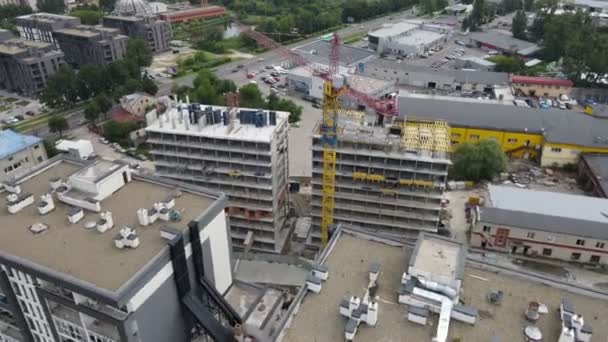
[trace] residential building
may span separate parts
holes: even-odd
[[[572,81],[565,79],[560,79],[545,77],[524,76],[514,75],[511,78],[511,83],[515,92],[519,92],[525,96],[531,96],[533,97],[538,96],[558,98],[562,95],[565,95],[569,96],[574,85]]]
[[[465,57],[459,57],[455,58],[455,68],[460,69],[471,69],[485,71],[493,71],[496,65],[496,64],[485,59],[479,57],[471,56]]]
[[[232,244],[240,250],[246,250],[279,253],[284,249],[289,229],[284,225],[288,207],[287,189],[288,167],[288,113],[241,108],[237,108],[230,112],[224,107],[179,103],[158,116],[155,110],[146,115],[148,141],[155,164],[156,174],[163,177],[188,182],[225,193],[229,199],[226,210],[230,218]]]
[[[521,266],[495,262],[474,254],[467,255],[463,244],[431,234],[424,234],[414,243],[392,238],[358,227],[343,224],[338,226],[318,259],[319,265],[313,268],[305,286],[297,292],[290,307],[275,324],[274,334],[267,341],[300,342],[306,341],[327,342],[348,340],[361,341],[393,341],[412,342],[461,340],[468,341],[523,341],[522,315],[528,306],[539,299],[555,314],[540,315],[542,324],[550,324],[555,328],[543,330],[543,338],[554,337],[556,341],[562,331],[566,337],[585,332],[589,342],[592,336],[608,336],[608,327],[588,317],[608,315],[607,296],[589,285],[564,281],[562,277],[536,273]],[[561,306],[585,318],[576,331],[557,314]],[[483,315],[493,309],[497,311],[492,315]]]
[[[57,50],[49,43],[29,41],[21,39],[11,39],[0,42],[0,87],[10,92],[15,92],[30,95],[34,95],[42,91],[45,87],[50,76],[54,74],[64,63],[64,53]]]
[[[553,108],[545,109],[490,104],[467,99],[469,101],[423,98],[401,94],[398,100],[401,115],[411,119],[434,120],[446,120],[451,127],[451,144],[455,145],[467,142],[477,142],[483,139],[493,139],[500,143],[506,154],[514,158],[534,159],[540,161],[541,166],[562,166],[566,164],[577,164],[580,153],[608,153],[608,122],[603,118],[588,115],[584,113]]]
[[[582,153],[578,165],[577,180],[580,186],[586,191],[597,197],[608,198],[608,155],[602,154],[592,154]]]
[[[434,24],[416,20],[397,22],[396,23],[384,24],[381,28],[369,32],[368,35],[369,48],[380,54],[387,54],[403,56],[416,56],[429,51],[432,47],[446,42],[452,30],[447,26]]]
[[[474,247],[511,253],[550,258],[582,263],[599,264],[608,264],[608,232],[606,228],[607,220],[603,213],[604,208],[608,205],[608,199],[543,191],[531,190],[505,186],[497,186],[489,185],[489,195],[484,206],[479,208],[479,214],[473,225],[470,243]]]
[[[8,129],[0,132],[0,182],[4,181],[33,167],[45,161],[47,157],[45,149],[42,140],[35,136],[20,134]]]
[[[533,43],[515,38],[510,35],[496,31],[485,31],[483,32],[471,32],[469,36],[469,42],[477,47],[487,50],[494,50],[504,54],[518,56],[522,58],[530,58],[540,52],[541,47]]]
[[[224,210],[225,197],[194,186],[133,174],[127,163],[99,160],[83,163],[57,156],[40,165],[30,173],[4,184],[5,194],[0,201],[5,208],[0,214],[0,340],[12,342],[41,341],[132,342],[154,342],[203,340],[226,341],[234,337],[234,326],[242,321],[222,296],[232,291],[231,250]]]
[[[391,236],[415,238],[420,231],[437,232],[439,226],[442,194],[445,187],[449,164],[449,127],[442,122],[396,122],[385,127],[379,126],[368,126],[366,122],[347,117],[339,117],[335,167],[334,212],[333,222],[357,225]],[[312,250],[320,245],[324,172],[324,146],[318,125],[313,131],[312,172],[312,230],[307,242]]]
[[[407,63],[402,63],[382,58],[378,58],[366,62],[357,68],[357,73],[371,77],[386,80],[401,85],[450,91],[476,91],[488,93],[492,93],[495,88],[510,85],[510,78],[508,73],[474,70],[438,69],[430,67],[414,65]]]
[[[152,109],[154,109],[157,103],[156,98],[146,93],[140,92],[135,93],[123,96],[119,101],[121,106],[130,113],[143,118],[147,112],[148,112]]]
[[[65,54],[65,61],[70,64],[77,67],[85,64],[106,65],[110,63],[123,58],[126,52],[126,48],[128,37],[120,34],[119,29],[106,28],[99,26],[91,26],[82,25],[58,30],[53,32],[53,36],[57,41],[61,49]]]
[[[59,49],[59,45],[53,34],[55,31],[80,25],[81,23],[79,18],[71,16],[40,12],[18,17],[15,19],[17,29],[21,38],[28,40],[44,42],[52,44],[57,49]]]
[[[224,7],[220,6],[210,5],[212,6],[207,6],[192,8],[177,10],[172,10],[165,12],[159,14],[161,19],[172,23],[177,22],[185,22],[195,20],[219,17],[227,15],[227,11]]]
[[[113,28],[119,29],[122,35],[134,38],[140,38],[148,42],[150,47],[153,52],[162,52],[170,49],[169,43],[172,36],[170,23],[160,19],[156,16],[117,16],[113,15],[104,17],[102,21],[103,26]]]

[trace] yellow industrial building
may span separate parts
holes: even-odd
[[[451,142],[453,146],[466,142],[477,142],[484,139],[493,139],[500,143],[505,153],[514,158],[522,158],[540,161],[541,166],[561,166],[571,163],[577,163],[581,152],[608,153],[608,119],[573,111],[557,109],[538,109],[460,99],[447,100],[446,98],[401,95],[399,99],[399,111],[409,120],[446,120],[451,127]]]

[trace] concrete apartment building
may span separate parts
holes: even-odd
[[[112,62],[123,58],[126,52],[127,41],[129,37],[121,35],[119,29],[106,28],[99,26],[93,26],[82,25],[53,31],[53,36],[57,41],[61,49],[65,54],[65,61],[74,66],[80,66],[86,64],[106,65]]]
[[[58,30],[77,26],[81,24],[81,22],[79,18],[71,16],[48,13],[35,13],[22,16],[16,18],[16,24],[20,37],[27,40],[44,42],[53,44],[55,48],[59,49],[59,45],[53,34],[53,32]]]
[[[60,66],[64,64],[64,53],[57,50],[49,43],[29,41],[21,39],[8,39],[0,43],[0,88],[5,89],[10,92],[15,92],[28,95],[32,95],[42,91],[45,87],[49,77],[57,71]]]
[[[334,223],[352,224],[389,235],[415,238],[420,231],[436,232],[438,228],[442,196],[450,163],[448,151],[449,147],[449,127],[441,122],[408,123],[398,122],[384,127],[372,126],[342,117],[338,124],[338,142],[335,174]],[[312,233],[307,242],[314,247],[320,244],[323,172],[323,147],[318,126],[313,133],[312,180]]]
[[[0,131],[0,182],[4,181],[37,165],[45,161],[47,157],[45,149],[42,140],[38,137],[16,133],[11,130]]]
[[[227,212],[230,218],[232,242],[236,248],[275,253],[282,252],[287,236],[287,229],[283,229],[288,207],[287,189],[288,167],[288,113],[239,108],[230,112],[224,107],[180,103],[159,116],[153,111],[147,114],[148,123],[146,131],[155,163],[156,174],[163,177],[188,182],[225,193],[228,197]]]
[[[603,213],[608,203],[607,199],[542,191],[490,185],[488,203],[479,208],[479,215],[473,225],[470,243],[474,247],[530,256],[536,256],[590,264],[608,264],[608,232],[606,228],[608,220]]]
[[[119,29],[122,35],[134,38],[140,38],[147,41],[153,52],[162,52],[170,49],[169,43],[172,37],[170,23],[159,19],[155,16],[113,16],[107,16],[102,19],[102,25],[105,27]]]
[[[13,182],[3,183],[6,190],[1,200],[0,228],[0,340],[4,342],[59,341],[85,342],[185,342],[193,340],[229,341],[234,338],[233,326],[241,320],[222,297],[234,288],[231,269],[231,250],[224,210],[226,197],[207,192],[197,187],[133,174],[126,163],[97,160],[86,163],[55,157]]]

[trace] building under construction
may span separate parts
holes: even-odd
[[[232,108],[181,103],[159,115],[154,111],[147,114],[147,136],[155,163],[156,175],[191,183],[226,194],[229,200],[226,210],[229,215],[232,241],[233,246],[240,250],[277,253],[282,252],[288,232],[284,227],[288,207],[287,194],[288,160],[288,113],[250,109]]]
[[[395,119],[392,124],[383,126],[367,126],[363,117],[350,116],[339,119],[338,124],[334,188],[334,224],[341,223],[352,224],[395,236],[415,238],[420,231],[437,232],[439,223],[442,196],[447,178],[449,161],[449,128],[445,122],[406,122],[402,119]],[[307,244],[314,246],[319,245],[321,236],[320,230],[323,187],[323,143],[319,125],[313,135],[312,177],[313,186],[312,209],[312,231]],[[332,181],[327,176],[325,181]]]

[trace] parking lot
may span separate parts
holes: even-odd
[[[0,91],[0,125],[7,125],[14,124],[34,116],[42,110],[39,101],[3,91]]]

